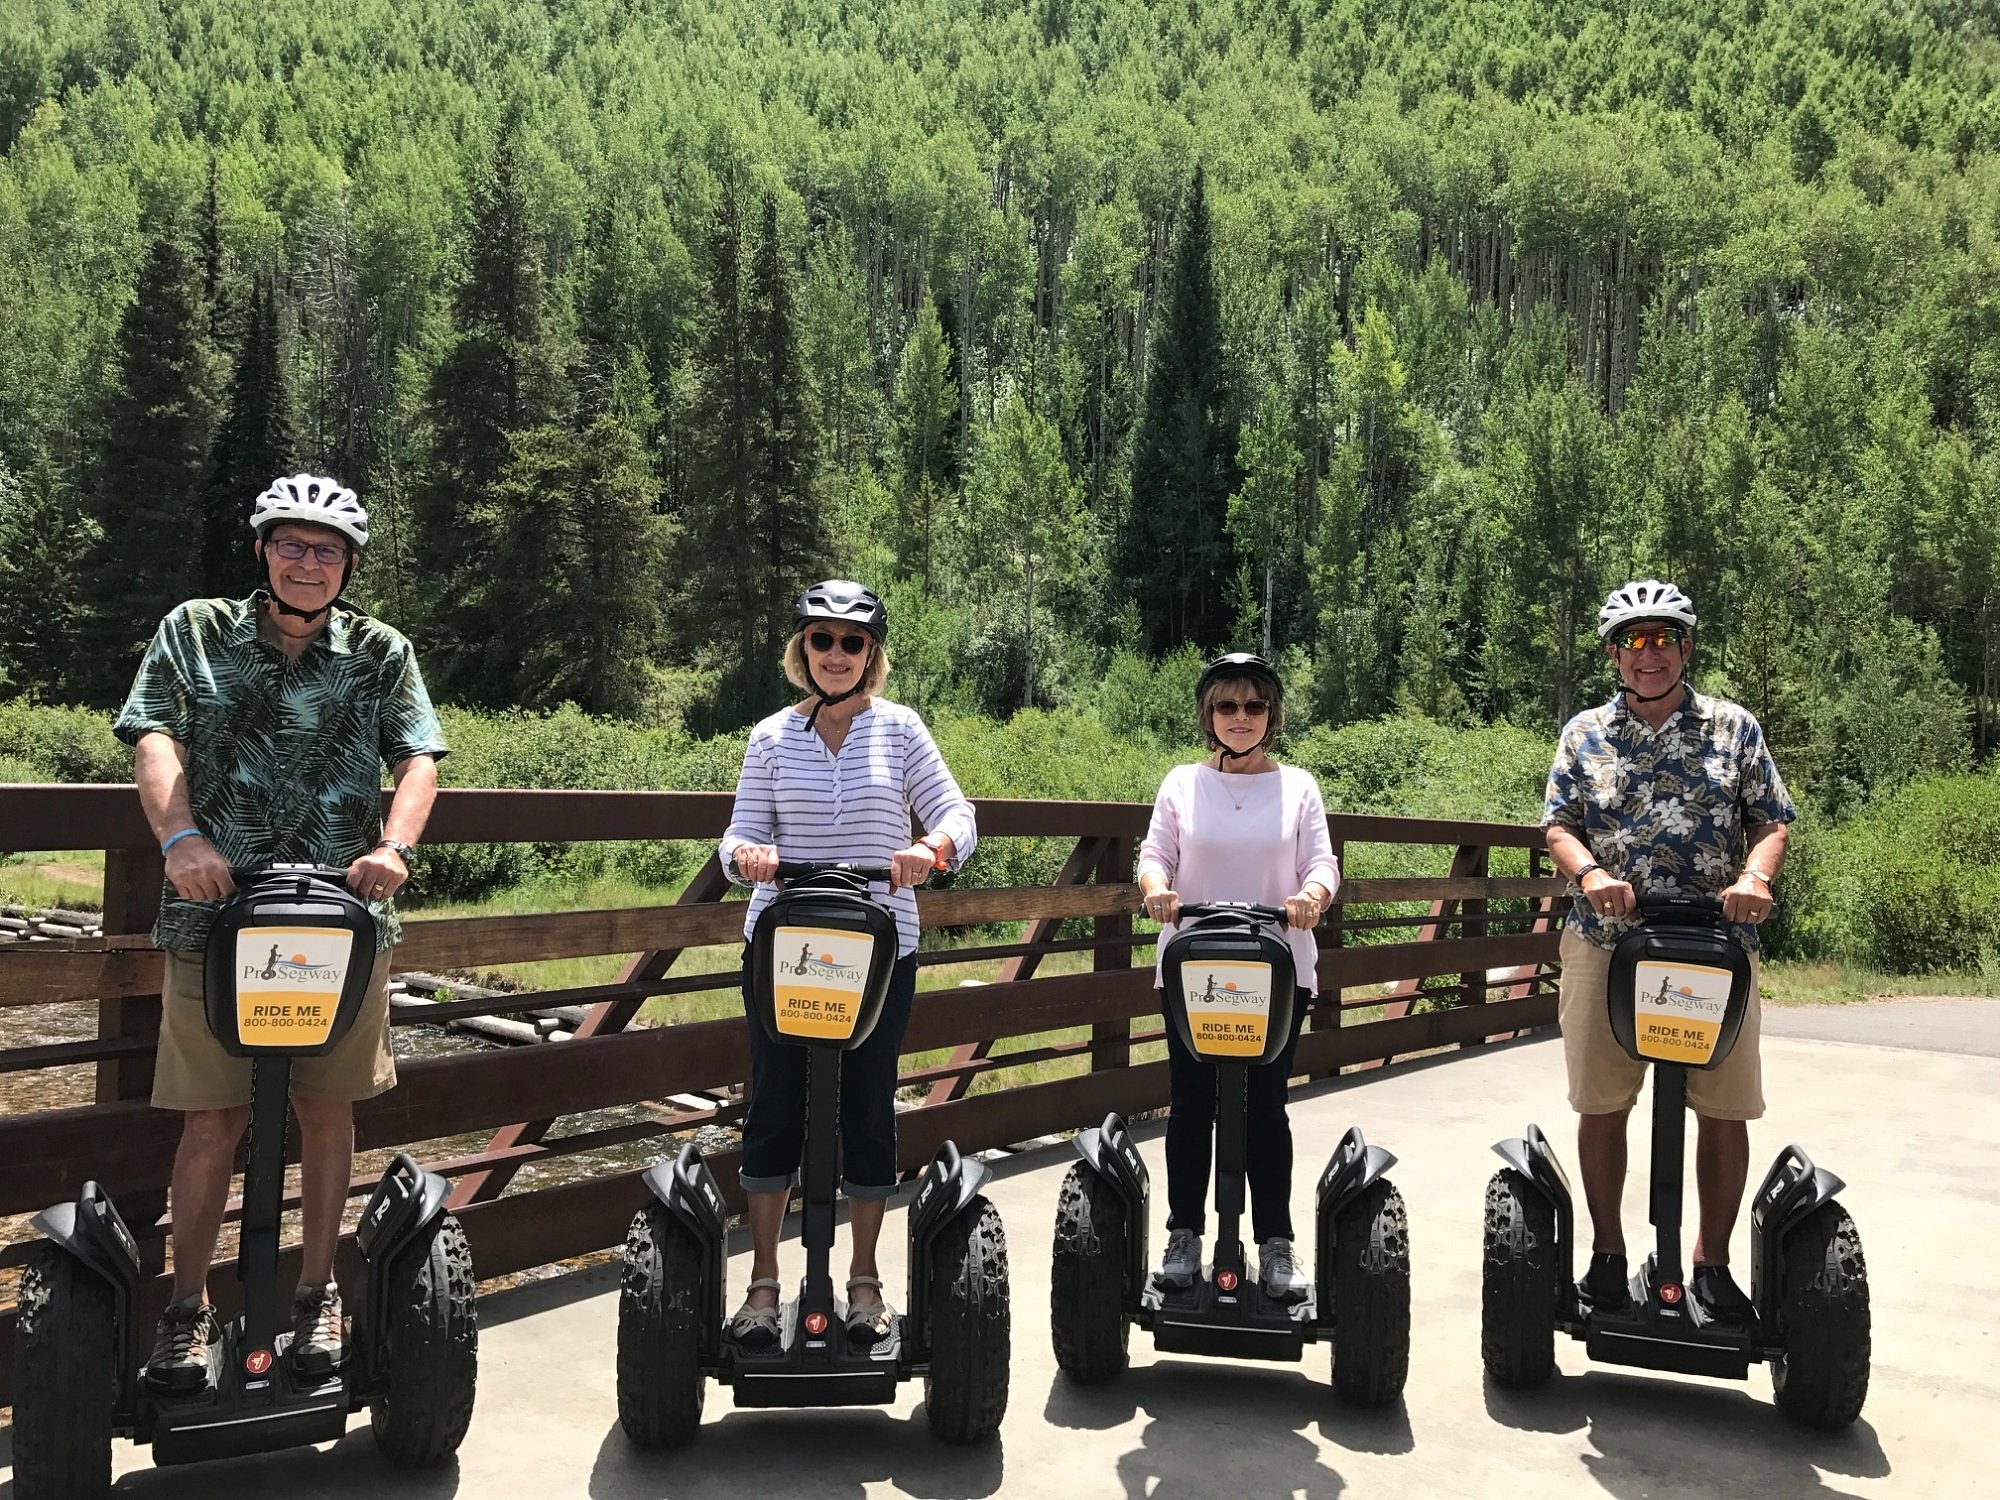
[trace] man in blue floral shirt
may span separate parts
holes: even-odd
[[[1552,858],[1577,891],[1561,944],[1560,1018],[1572,1105],[1579,1114],[1578,1155],[1594,1236],[1592,1261],[1579,1293],[1598,1309],[1620,1307],[1630,1298],[1620,1207],[1627,1160],[1626,1125],[1646,1071],[1615,1042],[1606,1011],[1606,986],[1612,950],[1634,926],[1639,892],[1717,895],[1752,957],[1751,1003],[1735,1048],[1720,1067],[1689,1073],[1687,1100],[1697,1116],[1696,1173],[1701,1226],[1694,1253],[1694,1293],[1710,1313],[1725,1321],[1747,1321],[1751,1305],[1728,1271],[1729,1244],[1746,1184],[1749,1160],[1748,1121],[1762,1116],[1756,926],[1772,911],[1771,885],[1783,864],[1793,807],[1755,717],[1737,705],[1694,692],[1685,679],[1697,619],[1691,601],[1671,583],[1643,579],[1614,591],[1599,614],[1599,633],[1623,683],[1608,704],[1578,714],[1563,731],[1548,783],[1543,821]]]

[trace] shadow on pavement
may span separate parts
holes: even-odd
[[[672,1453],[649,1453],[634,1446],[614,1422],[600,1445],[587,1490],[591,1500],[698,1500],[735,1500],[761,1492],[797,1500],[807,1497],[861,1497],[871,1485],[887,1483],[903,1494],[940,1500],[983,1500],[1000,1492],[1004,1471],[1004,1438],[976,1446],[950,1446],[935,1438],[921,1409],[907,1418],[874,1409],[729,1410],[724,1393],[724,1416],[704,1422],[692,1445]]]
[[[1887,1478],[1892,1467],[1873,1428],[1865,1419],[1838,1433],[1814,1432],[1791,1423],[1771,1402],[1743,1389],[1593,1370],[1578,1375],[1557,1374],[1545,1388],[1531,1391],[1507,1390],[1486,1379],[1484,1389],[1488,1415],[1497,1423],[1525,1432],[1553,1434],[1583,1433],[1587,1444],[1580,1459],[1589,1475],[1608,1494],[1623,1500],[1662,1500],[1672,1496],[1707,1497],[1726,1492],[1755,1493],[1763,1500],[1850,1495],[1822,1479],[1819,1469],[1860,1478]]]

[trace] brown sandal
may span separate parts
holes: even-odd
[[[782,1285],[777,1279],[759,1278],[748,1283],[745,1303],[730,1320],[727,1331],[730,1337],[739,1344],[753,1348],[767,1347],[779,1341],[782,1298]],[[778,1299],[768,1306],[755,1305],[747,1294],[767,1288],[778,1294]]]

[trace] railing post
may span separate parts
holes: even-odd
[[[1091,1030],[1091,1072],[1122,1070],[1130,1065],[1130,1021],[1093,1023]],[[1106,840],[1095,873],[1095,882],[1103,884],[1130,882],[1136,853],[1132,838],[1119,837]],[[1130,969],[1133,958],[1130,944],[1098,947],[1093,953],[1093,973]],[[1134,929],[1131,911],[1093,918],[1093,932],[1096,939],[1131,938]]]
[[[96,1064],[95,1096],[98,1103],[150,1099],[160,1022],[160,997],[156,995],[99,1001],[99,1038],[144,1043],[147,1049],[139,1055],[102,1060]],[[152,846],[106,849],[102,927],[107,936],[148,931],[158,914],[164,873],[164,859]],[[165,1236],[157,1229],[167,1210],[166,1185],[142,1189],[121,1185],[117,1194],[122,1211],[138,1245],[142,1272],[155,1275],[165,1267]]]
[[[1459,905],[1459,937],[1483,937],[1489,928],[1484,920],[1490,908],[1486,897],[1464,898]],[[1462,972],[1459,977],[1462,1004],[1469,1006],[1486,1003],[1488,983],[1486,970]],[[1490,870],[1490,846],[1481,845],[1473,849],[1461,849],[1461,855],[1470,854],[1471,858],[1464,861],[1466,875],[1481,879],[1487,878]],[[1487,1039],[1482,1037],[1463,1045],[1483,1045]]]
[[[1308,1031],[1338,1030],[1342,1023],[1342,993],[1338,985],[1320,985],[1316,983],[1316,995],[1308,1011],[1307,1024]],[[1318,950],[1344,948],[1344,906],[1336,890],[1334,900],[1329,904],[1317,934]],[[1341,879],[1347,878],[1345,841],[1335,840],[1332,844],[1332,854]],[[1304,1075],[1317,1079],[1338,1074],[1338,1069]]]

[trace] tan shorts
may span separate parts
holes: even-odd
[[[1560,943],[1561,971],[1559,1014],[1572,1107],[1581,1115],[1612,1114],[1629,1110],[1637,1100],[1650,1065],[1632,1058],[1615,1039],[1608,1020],[1606,994],[1612,952],[1565,928]],[[1760,1118],[1765,1109],[1761,1090],[1759,960],[1751,954],[1751,994],[1743,1023],[1731,1054],[1714,1070],[1689,1069],[1687,1076],[1687,1103],[1698,1115],[1721,1120],[1749,1121]]]
[[[251,1060],[227,1055],[208,1028],[203,1001],[203,959],[199,953],[166,951],[161,1023],[151,1104],[158,1108],[185,1111],[222,1109],[249,1104]],[[390,1044],[388,991],[390,952],[378,953],[360,1014],[339,1044],[328,1054],[293,1059],[293,1091],[333,1100],[356,1101],[384,1093],[396,1084],[396,1069]]]

